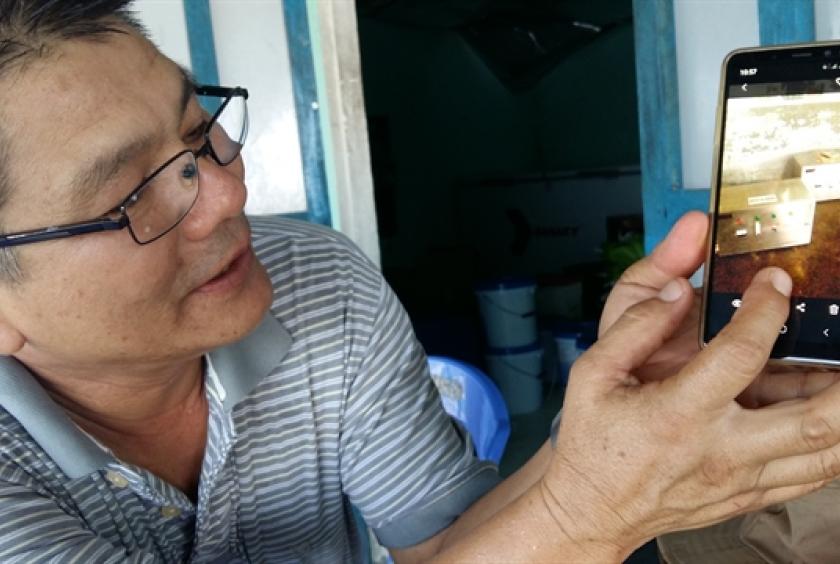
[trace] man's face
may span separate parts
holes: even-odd
[[[17,332],[25,344],[13,354],[36,370],[90,370],[184,360],[241,337],[256,326],[272,299],[267,275],[250,250],[248,226],[242,212],[246,195],[241,156],[225,168],[206,158],[199,159],[200,191],[193,209],[174,230],[151,244],[140,246],[133,241],[127,229],[80,236],[18,247],[24,282],[0,285],[0,324]],[[0,135],[6,148],[12,191],[0,214],[0,223],[6,233],[93,218],[114,207],[145,177],[178,152],[201,144],[194,134],[208,118],[193,97],[183,109],[184,78],[178,68],[144,40],[132,34],[108,36],[105,42],[75,41],[62,44],[56,52],[4,77],[0,91]],[[104,160],[110,166],[91,168]]]

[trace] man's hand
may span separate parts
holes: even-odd
[[[524,468],[479,501],[446,532],[446,538],[437,545],[439,561],[621,561],[646,540],[668,531],[704,526],[757,508],[808,493],[840,475],[840,389],[833,374],[774,374],[758,379],[789,310],[790,278],[779,269],[768,269],[758,274],[734,320],[701,352],[698,343],[699,300],[685,279],[702,264],[708,223],[703,213],[686,215],[652,255],[628,269],[608,299],[602,320],[600,340],[572,367],[556,449],[547,444]]]
[[[681,218],[674,226],[666,238],[646,257],[629,267],[622,275],[609,295],[602,314],[599,327],[599,336],[604,334],[630,307],[657,296],[668,283],[676,279],[690,277],[704,261],[708,224],[707,216],[699,212],[690,212]],[[698,291],[690,303],[691,310],[674,334],[638,370],[636,375],[644,380],[660,379],[674,373],[684,366],[699,350],[699,335],[700,301]]]
[[[706,348],[685,360],[683,368],[663,379],[647,380],[636,375],[639,367],[648,366],[664,343],[672,343],[692,306],[694,296],[685,278],[649,278],[646,286],[637,287],[640,296],[660,284],[660,293],[627,307],[572,369],[554,458],[540,485],[544,501],[562,532],[594,557],[625,555],[650,538],[668,531],[702,526],[810,492],[840,475],[840,385],[829,386],[808,399],[748,410],[735,401],[762,370],[788,312],[791,280],[783,271],[773,268],[761,271],[743,297],[743,304],[728,326]]]
[[[632,306],[657,295],[671,280],[690,277],[703,263],[709,223],[706,214],[691,211],[678,221],[667,236],[649,255],[626,270],[608,297],[600,322],[599,334],[603,334]],[[833,373],[799,370],[782,367],[775,367],[763,370],[738,399],[742,404],[749,407],[757,407],[786,400],[809,397],[840,379],[840,373]],[[689,313],[675,332],[635,373],[638,378],[648,381],[666,378],[683,368],[699,351],[700,290],[695,290]]]

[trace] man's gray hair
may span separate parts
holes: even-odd
[[[146,35],[145,30],[130,9],[131,0],[0,0],[0,85],[4,76],[13,69],[23,67],[31,60],[48,56],[59,43],[72,39],[103,40],[108,34],[125,33],[127,29]],[[16,252],[11,248],[0,248],[0,281],[18,282],[23,278]],[[0,120],[0,209],[5,204],[12,189],[8,172],[8,139],[4,137]]]

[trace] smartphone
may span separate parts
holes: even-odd
[[[753,276],[763,267],[778,266],[789,272],[793,280],[790,314],[772,350],[771,359],[785,363],[840,367],[840,43],[813,43],[775,47],[742,49],[731,52],[723,63],[716,126],[711,206],[712,227],[705,276],[701,340],[704,345],[716,336],[741,305],[741,298]]]

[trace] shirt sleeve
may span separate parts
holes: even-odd
[[[344,490],[385,547],[404,548],[418,544],[444,529],[471,505],[500,481],[494,464],[476,460],[471,447],[442,408],[439,396],[430,376],[426,357],[415,337],[405,311],[387,284],[381,280],[380,302],[373,314],[367,341],[359,350],[359,359],[351,371],[346,393],[341,429],[341,453],[340,470]]]
[[[130,554],[100,538],[84,526],[83,522],[64,511],[54,501],[23,486],[0,482],[0,507],[2,511],[0,522],[0,562],[7,564],[19,562],[29,564],[44,563],[81,564],[93,562],[105,564],[127,563],[136,564],[150,564],[163,562],[154,555],[138,551]]]

